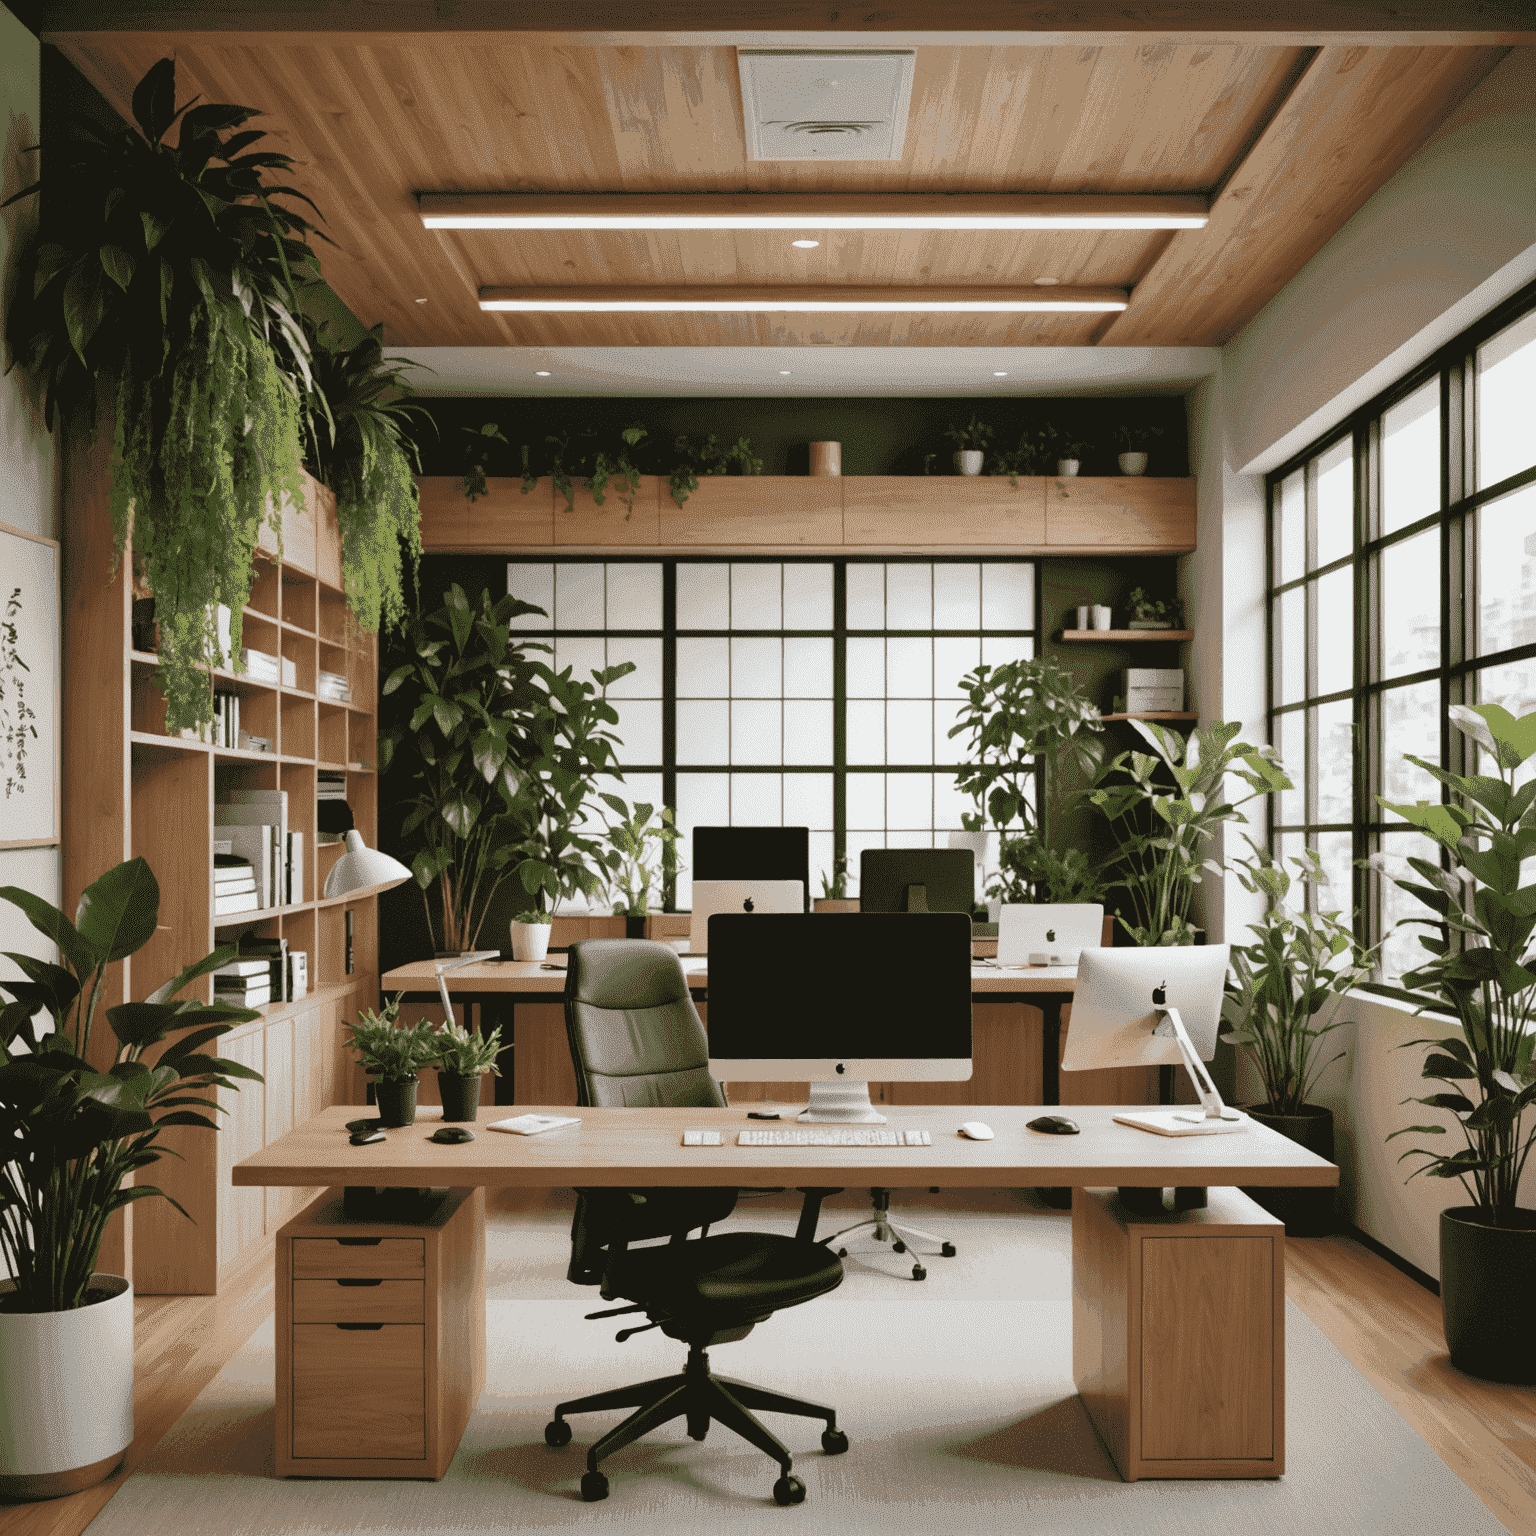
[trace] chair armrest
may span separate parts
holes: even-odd
[[[799,1191],[804,1198],[796,1233],[797,1240],[804,1242],[814,1242],[822,1201],[826,1196],[842,1192],[840,1188],[810,1188],[800,1187]]]

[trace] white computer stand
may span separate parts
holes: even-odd
[[[1177,1009],[1154,1003],[1157,1022],[1153,1030],[1154,1037],[1174,1039],[1200,1101],[1201,1109],[1129,1111],[1115,1116],[1116,1122],[1170,1136],[1223,1134],[1242,1130],[1248,1122],[1242,1112],[1226,1106],[1191,1041]]]

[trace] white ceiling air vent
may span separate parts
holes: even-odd
[[[743,50],[738,50],[748,156],[752,160],[896,161],[902,157],[915,60],[913,50]]]

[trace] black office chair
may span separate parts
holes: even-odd
[[[708,1235],[708,1226],[732,1212],[736,1189],[700,1188],[621,1189],[579,1188],[568,1277],[576,1284],[600,1284],[603,1300],[626,1299],[635,1304],[587,1315],[592,1319],[644,1311],[650,1322],[618,1332],[619,1341],[654,1326],[689,1346],[685,1370],[675,1375],[562,1403],[544,1432],[548,1445],[561,1448],[572,1439],[567,1414],[630,1407],[636,1411],[590,1447],[580,1492],[588,1502],[606,1497],[610,1487],[599,1461],[673,1418],[686,1417],[688,1436],[702,1442],[712,1420],[725,1424],[778,1462],[781,1471],[772,1492],[780,1506],[803,1502],[805,1486],[792,1472],[791,1453],[750,1411],[757,1409],[825,1419],[822,1447],[830,1455],[847,1451],[848,1437],[837,1428],[835,1409],[710,1373],[706,1347],[742,1339],[775,1311],[822,1296],[843,1282],[839,1258],[813,1240],[824,1190],[807,1190],[796,1237],[746,1232]],[[724,1095],[709,1073],[705,1035],[674,950],[646,940],[588,940],[569,950],[564,1014],[582,1106],[724,1107]],[[667,1244],[631,1249],[631,1242],[667,1236]],[[704,1228],[699,1239],[685,1240],[694,1227]]]

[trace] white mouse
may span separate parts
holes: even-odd
[[[984,1123],[976,1121],[969,1121],[962,1124],[959,1128],[959,1133],[971,1140],[984,1140],[993,1139],[994,1133],[992,1129]]]

